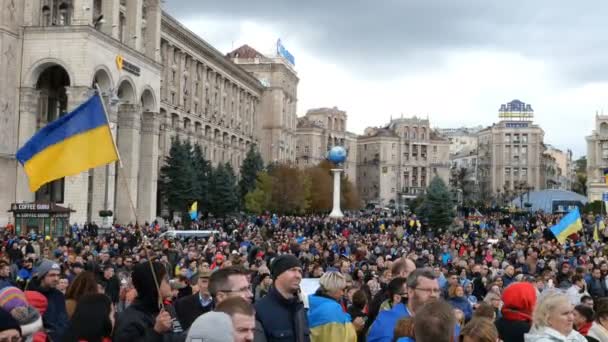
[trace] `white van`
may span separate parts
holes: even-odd
[[[207,238],[211,236],[215,236],[221,233],[217,230],[170,230],[165,232],[164,232],[159,235],[160,238],[166,238],[168,237],[181,239],[184,238]]]

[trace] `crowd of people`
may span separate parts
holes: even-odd
[[[198,223],[198,228],[220,232],[210,237],[182,239],[160,234],[165,229],[156,224],[117,226],[105,231],[92,224],[72,227],[65,236],[15,235],[10,228],[0,232],[0,341],[193,341],[277,342],[358,341],[381,342],[406,341],[478,341],[608,341],[608,250],[603,240],[608,238],[608,231],[595,231],[602,217],[584,216],[584,228],[561,245],[548,230],[561,216],[544,214],[520,215],[491,212],[483,215],[457,219],[450,229],[430,229],[424,220],[412,215],[387,217],[370,215],[332,219],[322,216],[280,217],[272,215],[238,219],[210,219]],[[305,294],[302,281],[314,279],[315,289]]]

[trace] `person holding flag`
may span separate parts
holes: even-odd
[[[580,213],[578,207],[577,207],[565,216],[555,225],[550,228],[550,230],[553,234],[560,244],[565,244],[564,243],[570,235],[574,234],[583,229]]]
[[[196,200],[191,206],[189,212],[190,218],[193,222],[194,221],[198,219],[198,203]]]

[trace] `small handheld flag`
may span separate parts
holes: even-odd
[[[74,175],[87,170],[119,160],[118,153],[116,149],[105,110],[100,96],[96,94],[80,105],[73,111],[48,124],[40,130],[17,151],[16,158],[22,164],[29,179],[30,191],[35,192],[44,184],[63,177]]]
[[[566,241],[567,237],[577,232],[582,229],[582,223],[578,207],[577,207],[565,216],[555,225],[550,228],[551,231],[554,235],[558,241],[558,242],[562,244]]]
[[[198,205],[196,200],[191,206],[189,213],[191,220],[196,220],[198,217]]]

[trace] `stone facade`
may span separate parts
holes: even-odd
[[[266,65],[275,81],[271,86],[264,86],[257,76],[230,60],[163,11],[159,0],[0,0],[0,107],[0,215],[0,227],[10,219],[6,211],[13,202],[52,201],[75,210],[71,217],[72,222],[100,221],[99,210],[112,209],[116,221],[122,223],[152,221],[160,211],[157,202],[157,186],[160,168],[174,137],[200,144],[207,157],[214,165],[229,161],[237,171],[250,144],[268,143],[264,123],[271,122],[283,113],[286,120],[279,130],[280,140],[285,142],[283,159],[295,158],[295,119],[288,121],[290,113],[295,112],[297,78],[293,69],[287,71],[285,64],[272,58]],[[29,192],[27,177],[15,159],[15,153],[37,130],[91,96],[94,85],[101,89],[123,166],[113,165],[103,166],[47,184],[36,193]],[[274,105],[273,98],[285,106]]]
[[[357,163],[357,138],[356,134],[346,131],[347,117],[346,112],[335,108],[319,108],[309,110],[306,115],[298,119],[296,134],[297,139],[296,148],[296,164],[301,168],[311,167],[326,159],[327,153],[333,146],[343,146],[346,150],[348,154],[347,159],[343,166],[346,174],[353,183],[356,181]]]
[[[282,57],[265,56],[249,46],[245,45],[227,54],[232,61],[256,77],[266,88],[260,99],[260,105],[259,110],[263,113],[256,122],[256,131],[260,139],[260,147],[262,158],[267,162],[295,162],[296,156],[296,133],[297,117],[296,113],[297,101],[297,87],[299,80],[295,70],[289,61]]]
[[[437,129],[437,132],[442,136],[448,139],[450,143],[450,155],[465,155],[477,149],[477,133],[483,129],[483,126],[472,127],[450,128]]]
[[[423,193],[433,177],[438,176],[448,183],[449,179],[449,141],[440,137],[430,126],[429,120],[412,117],[392,120],[386,127],[378,128],[367,128],[364,134],[357,139],[357,188],[364,202],[376,202],[383,205],[400,204]]]
[[[485,129],[478,132],[478,171],[481,194],[501,194],[512,193],[522,186],[530,187],[535,190],[546,189],[542,164],[545,148],[544,141],[544,131],[537,125],[531,122],[533,112],[530,106],[517,100],[515,100],[501,108],[519,107],[524,106],[521,111],[517,109],[518,116],[509,117],[504,109],[500,111],[502,120]]]
[[[596,115],[595,120],[595,128],[590,135],[586,137],[587,145],[587,194],[589,201],[602,200],[602,194],[608,191],[608,186],[605,181],[604,174],[604,169],[608,169],[608,116],[602,115]]]
[[[557,189],[571,191],[574,178],[572,155],[572,151],[570,150],[562,151],[562,150],[550,145],[546,145],[545,158],[549,162],[544,166],[546,178],[545,180],[546,188],[551,189]]]

